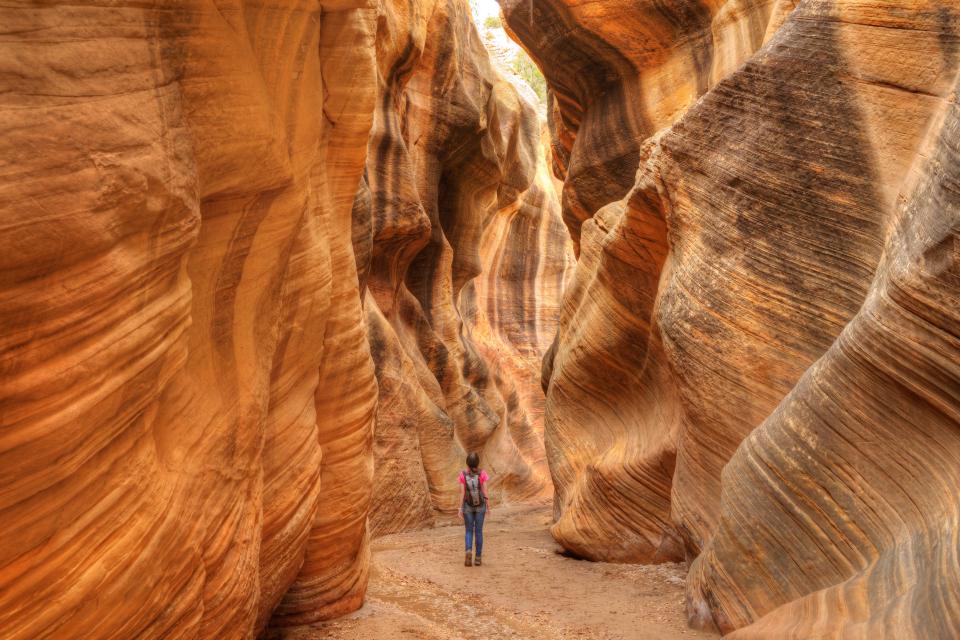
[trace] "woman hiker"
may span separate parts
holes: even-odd
[[[479,455],[474,452],[467,456],[466,461],[468,468],[460,473],[458,480],[460,484],[460,508],[458,512],[459,517],[464,521],[466,529],[465,540],[465,566],[481,566],[481,561],[483,542],[482,531],[485,514],[490,510],[486,485],[489,477],[485,470],[479,469]],[[476,548],[475,558],[471,559],[471,554],[475,538]]]

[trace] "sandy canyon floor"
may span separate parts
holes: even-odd
[[[670,640],[720,637],[686,628],[683,607],[684,569],[679,565],[642,566],[586,562],[564,557],[548,532],[550,517],[548,506],[494,509],[485,526],[484,567],[463,567],[463,527],[453,521],[433,529],[381,537],[374,542],[370,584],[366,605],[354,614],[292,635],[297,640],[327,638],[354,640],[406,638],[427,640],[530,639]]]

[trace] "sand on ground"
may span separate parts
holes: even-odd
[[[596,563],[564,557],[548,531],[551,520],[549,506],[522,506],[494,509],[485,522],[484,566],[467,568],[463,563],[463,526],[452,520],[435,528],[380,537],[373,542],[370,582],[365,607],[352,615],[285,635],[289,639],[388,640],[392,639],[457,640],[505,639],[694,640],[720,636],[686,628],[684,610],[684,566],[672,564],[651,566]]]

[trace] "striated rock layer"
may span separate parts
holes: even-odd
[[[493,499],[538,497],[550,488],[542,437],[543,394],[539,382],[539,364],[556,329],[561,291],[572,262],[568,238],[559,215],[559,203],[539,140],[541,128],[535,111],[493,67],[479,38],[466,1],[442,0],[414,5],[397,1],[387,14],[387,32],[379,37],[379,94],[364,183],[353,215],[360,270],[369,290],[366,317],[380,391],[375,440],[376,476],[371,525],[376,534],[428,525],[436,511],[455,511],[459,490],[455,480],[467,451],[477,451],[492,477],[491,490]]]
[[[366,587],[368,516],[374,484],[374,450],[379,459],[376,506],[404,472],[414,487],[393,514],[406,523],[435,507],[451,508],[457,460],[466,448],[481,449],[509,495],[534,495],[545,488],[544,458],[529,363],[538,361],[556,323],[567,256],[550,179],[536,173],[540,130],[531,109],[490,68],[461,0],[409,2],[191,0],[177,3],[11,3],[0,10],[0,164],[0,491],[0,635],[9,638],[246,638],[331,617],[359,607]],[[390,449],[390,438],[414,444],[422,453]]]
[[[658,197],[655,185],[621,201],[636,181],[638,165],[649,160],[655,133],[673,123],[689,105],[760,46],[771,20],[772,2],[725,3],[712,8],[689,2],[635,5],[632,1],[595,4],[517,1],[503,3],[508,25],[543,68],[551,87],[555,169],[563,179],[563,215],[580,252],[577,272],[565,298],[556,349],[544,364],[545,382],[549,381],[546,442],[555,489],[556,537],[574,553],[597,559],[658,561],[683,559],[683,543],[671,521],[671,490],[683,410],[656,320],[658,286],[670,247],[664,220],[643,218],[629,225],[619,223],[630,206],[643,206],[642,198]]]
[[[589,558],[648,562],[684,558],[691,562],[688,601],[691,622],[745,638],[955,638],[960,636],[960,575],[957,571],[960,461],[960,169],[956,143],[960,10],[951,2],[828,0],[789,2],[574,3],[563,0],[503,0],[508,26],[543,67],[552,90],[555,169],[564,179],[563,215],[579,247],[579,265],[564,299],[558,341],[545,362],[547,451],[556,488],[554,536],[567,548]]]
[[[370,505],[373,533],[427,523],[437,509],[455,509],[456,471],[466,450],[481,450],[500,497],[541,495],[548,485],[542,438],[543,400],[536,371],[558,323],[560,294],[572,261],[534,110],[491,67],[463,0],[190,2],[162,4],[10,5],[0,10],[0,68],[5,84],[0,103],[0,231],[0,541],[0,634],[5,638],[244,638],[272,635],[358,608],[366,587]]]
[[[351,205],[363,168],[375,97],[373,44],[377,13],[348,2],[196,2],[166,6],[77,4],[3,8],[0,62],[7,85],[0,106],[4,171],[0,225],[6,248],[0,272],[0,539],[0,627],[5,638],[250,637],[265,624],[277,604],[279,621],[314,619],[358,606],[366,586],[366,521],[372,473],[371,438],[377,388],[361,315],[350,232]]]

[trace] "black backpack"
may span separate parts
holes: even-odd
[[[479,473],[473,474],[468,470],[464,470],[463,474],[465,482],[465,499],[468,505],[474,507],[480,507],[483,503],[483,496],[481,486]]]

